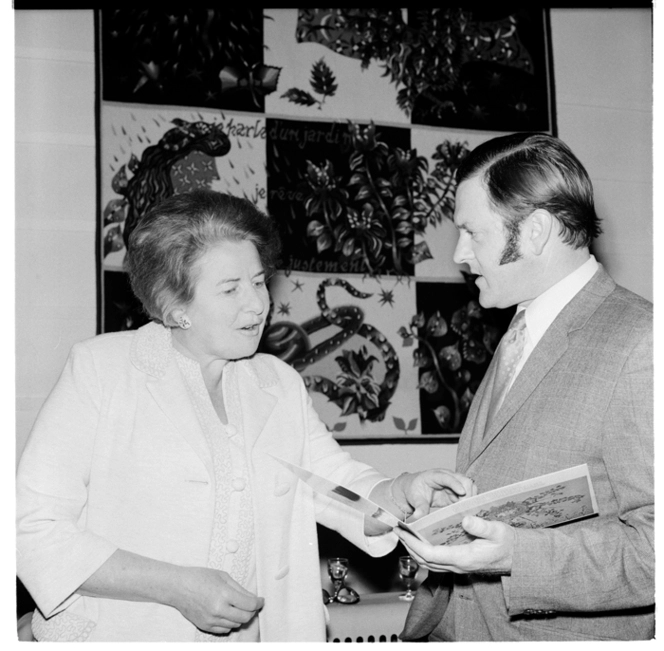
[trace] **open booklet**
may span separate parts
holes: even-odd
[[[343,503],[391,527],[401,527],[421,539],[434,545],[451,545],[469,542],[473,538],[464,531],[461,525],[464,516],[473,515],[490,520],[497,520],[518,528],[537,528],[558,525],[597,514],[598,510],[590,476],[586,464],[555,472],[512,484],[472,497],[462,499],[455,503],[435,510],[415,521],[404,522],[375,503],[347,488],[279,458],[273,457],[317,492]]]

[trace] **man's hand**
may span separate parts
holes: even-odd
[[[446,506],[463,498],[472,496],[477,493],[477,489],[472,479],[459,473],[441,469],[432,469],[421,472],[402,474],[394,480],[391,486],[392,497],[397,504],[404,506],[404,511],[411,513],[409,519],[414,520],[428,514],[430,510]]]
[[[472,542],[460,545],[444,545],[434,546],[421,541],[407,532],[397,528],[395,531],[412,556],[423,566],[434,572],[452,572],[460,574],[476,573],[497,574],[510,574],[512,566],[512,556],[516,535],[513,528],[501,522],[484,520],[475,516],[465,516],[462,522],[462,526],[466,532],[476,538]]]

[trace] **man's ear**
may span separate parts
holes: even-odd
[[[552,234],[554,227],[554,217],[547,210],[541,209],[537,209],[528,216],[526,221],[527,225],[524,241],[534,255],[541,255]]]

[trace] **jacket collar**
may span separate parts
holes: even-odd
[[[176,366],[171,340],[170,328],[151,322],[137,330],[131,347],[130,358],[135,367],[153,378],[147,384],[148,389],[162,410],[193,448],[211,472],[212,468],[208,447],[203,433],[199,427],[191,425],[199,421],[188,398],[186,390]],[[229,395],[235,391],[239,392],[239,413],[234,413],[234,420],[242,424],[249,447],[253,448],[263,431],[277,401],[270,389],[278,384],[278,377],[269,356],[255,355],[254,357],[229,363],[224,370],[228,375],[230,391],[227,396],[230,400],[229,408],[233,410],[235,402]]]
[[[151,321],[137,330],[131,347],[130,358],[135,367],[145,373],[159,379],[163,378],[166,374],[173,357],[170,328]],[[259,355],[245,360],[240,360],[248,375],[259,388],[266,388],[277,384],[278,378],[271,364]]]

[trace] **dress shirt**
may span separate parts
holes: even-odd
[[[578,268],[530,302],[522,303],[517,306],[517,312],[525,309],[526,335],[524,349],[520,360],[516,367],[512,380],[511,386],[537,344],[551,324],[562,310],[596,273],[599,267],[598,262],[591,254],[589,259]]]

